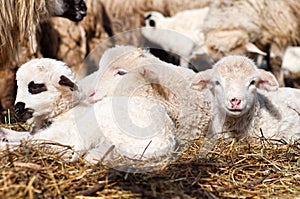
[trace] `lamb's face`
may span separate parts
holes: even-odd
[[[116,51],[120,49],[116,48],[111,50],[107,53],[104,54],[100,61],[98,74],[97,79],[97,83],[95,87],[89,94],[88,98],[89,102],[94,103],[102,99],[106,96],[112,96],[117,95],[116,91],[122,82],[121,81],[124,75],[126,75],[128,71],[134,70],[142,66],[143,58],[143,51],[139,49],[135,48],[134,49],[130,48],[124,52],[116,54]]]
[[[50,7],[50,12],[50,13],[53,12],[53,15],[64,17],[77,22],[82,20],[86,15],[87,8],[85,3],[84,0],[48,0],[48,7]],[[52,9],[54,9],[54,11],[51,10]],[[54,3],[54,7],[53,5]]]
[[[258,73],[254,64],[248,60],[241,57],[234,57],[234,59],[229,58],[229,59],[221,61],[214,66],[214,72],[215,74],[212,80],[213,89],[213,93],[216,101],[220,108],[224,110],[229,116],[238,116],[242,115],[246,112],[251,108],[252,108],[256,100],[256,85],[259,79],[258,77]]]
[[[50,59],[35,59],[28,62],[21,66],[16,75],[17,83],[18,86],[16,99],[15,104],[15,111],[16,115],[20,120],[25,121],[32,117],[47,116],[57,108],[59,100],[64,97],[68,97],[74,101],[79,96],[75,95],[73,96],[74,91],[78,91],[77,85],[69,78],[70,72],[63,62],[58,61]]]
[[[198,73],[193,79],[192,86],[200,90],[206,87],[210,88],[215,100],[215,108],[230,117],[240,117],[253,108],[257,100],[257,93],[256,95],[257,88],[268,90],[276,90],[278,87],[278,83],[272,74],[261,69],[257,69],[252,60],[244,56],[233,55],[225,57],[215,64],[213,68],[203,72]]]

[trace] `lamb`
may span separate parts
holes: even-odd
[[[208,15],[204,22],[203,27],[205,42],[205,46],[203,47],[214,61],[217,61],[225,55],[241,53],[240,54],[247,54],[247,45],[255,44],[258,48],[264,52],[270,53],[271,52],[275,53],[275,58],[279,60],[278,63],[274,63],[274,60],[267,60],[270,68],[282,87],[284,85],[283,76],[281,69],[281,65],[282,57],[286,47],[300,43],[299,42],[299,36],[300,28],[299,24],[300,14],[300,1],[296,0],[279,1],[267,0],[248,0],[244,1],[226,0],[216,0],[211,5]]]
[[[19,1],[11,0],[1,0],[0,3],[1,12],[0,17],[1,24],[0,25],[0,72],[8,70],[14,72],[14,70],[11,66],[18,56],[20,41],[23,42],[27,40],[34,40],[36,27],[39,23],[39,22],[44,20],[51,16],[62,16],[74,21],[81,21],[86,14],[86,7],[83,0],[32,0],[28,1],[18,0]],[[6,91],[0,90],[0,96],[2,108],[6,109],[11,107],[12,103],[11,98],[13,98],[13,89]],[[8,78],[1,75],[0,78],[9,82],[9,87],[14,88],[14,78]],[[1,94],[5,92],[12,93],[8,96]]]
[[[210,100],[211,96],[209,92],[205,91],[201,92],[196,92],[188,86],[195,73],[189,69],[175,66],[164,62],[155,57],[145,50],[129,46],[118,46],[105,51],[100,61],[99,66],[98,77],[96,77],[97,85],[93,88],[88,97],[89,101],[92,103],[96,102],[108,96],[140,96],[161,101],[175,125],[177,131],[176,138],[182,141],[190,140],[198,138],[204,135],[208,129],[211,120],[210,107]]]
[[[204,90],[209,89],[213,96],[212,106],[212,110],[214,117],[212,123],[212,127],[210,131],[212,137],[220,137],[221,132],[226,137],[231,137],[239,139],[246,136],[261,136],[261,132],[267,138],[283,139],[288,140],[292,140],[296,138],[300,135],[300,90],[291,88],[278,88],[278,83],[273,75],[269,72],[257,68],[252,60],[244,56],[238,55],[232,55],[223,58],[214,65],[213,68],[196,74],[191,83],[191,87],[202,92]]]
[[[33,120],[33,129],[29,132],[17,132],[6,129],[1,129],[0,134],[1,140],[15,144],[24,139],[56,141],[61,144],[71,146],[79,154],[73,154],[68,161],[75,161],[79,156],[83,155],[88,162],[94,163],[101,159],[110,148],[114,145],[115,149],[105,158],[112,159],[121,155],[136,159],[147,159],[170,154],[174,150],[175,144],[173,132],[174,132],[174,127],[172,122],[161,105],[155,101],[140,97],[121,97],[107,98],[95,104],[91,105],[84,100],[81,90],[70,69],[62,62],[51,59],[43,58],[32,60],[21,66],[17,73],[17,79],[18,89],[15,107],[16,114],[21,120],[26,121]]]
[[[145,20],[145,27],[141,29],[143,36],[150,41],[158,45],[168,52],[174,53],[181,56],[181,65],[188,67],[188,62],[190,57],[196,46],[200,46],[204,44],[204,35],[202,29],[202,25],[206,16],[208,12],[209,7],[203,7],[205,8],[188,10],[176,13],[173,17],[164,17],[162,13],[154,11],[146,13],[144,16]]]

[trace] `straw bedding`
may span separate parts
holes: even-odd
[[[202,139],[195,140],[185,152],[167,164],[161,164],[154,170],[144,173],[134,173],[113,169],[106,164],[88,165],[81,160],[72,163],[64,162],[60,158],[63,152],[59,153],[49,146],[58,144],[49,142],[45,144],[31,141],[27,141],[11,150],[5,150],[0,153],[1,164],[0,169],[0,195],[5,198],[83,198],[87,199],[94,198],[212,198],[293,198],[300,197],[300,142],[288,143],[283,140],[267,140],[263,137],[242,139],[238,142],[231,140],[221,140],[216,143],[214,148],[204,156],[201,151]],[[29,127],[19,123],[12,125],[0,125],[10,128],[23,130]],[[112,164],[117,166],[121,165],[122,161],[116,160]],[[139,162],[139,164],[152,164],[148,162]],[[69,150],[69,146],[61,146]]]

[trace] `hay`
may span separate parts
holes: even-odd
[[[263,138],[247,139],[236,142],[229,140],[221,140],[217,142],[214,149],[207,154],[205,158],[199,158],[198,154],[201,150],[201,140],[195,140],[186,152],[176,159],[155,170],[145,173],[130,173],[113,169],[100,163],[96,165],[88,165],[81,159],[74,163],[63,162],[61,158],[62,154],[49,147],[55,143],[44,144],[35,142],[23,142],[12,150],[5,150],[0,153],[1,164],[0,169],[0,195],[5,198],[82,198],[87,199],[100,197],[107,198],[170,198],[175,196],[185,198],[294,198],[300,195],[300,142],[288,143],[281,140],[267,140]],[[19,125],[10,128],[19,127]]]

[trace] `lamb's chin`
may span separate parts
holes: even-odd
[[[244,114],[244,109],[232,109],[226,108],[226,115],[232,117],[239,117]]]

